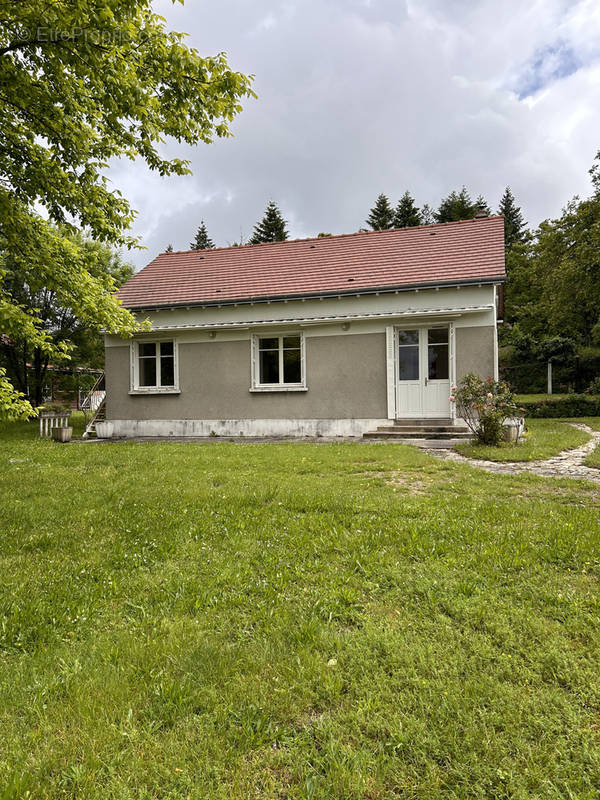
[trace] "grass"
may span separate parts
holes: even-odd
[[[492,447],[479,444],[475,442],[466,442],[456,446],[456,450],[467,457],[498,462],[509,462],[541,460],[558,455],[561,451],[575,448],[584,444],[590,439],[589,435],[585,432],[566,424],[567,420],[549,419],[527,419],[526,424],[526,432],[518,444],[505,443],[499,447]],[[584,419],[572,421],[584,422]],[[599,418],[596,423],[600,422]]]
[[[0,429],[0,562],[0,798],[87,798],[109,800],[264,798],[412,799],[449,798],[596,798],[600,759],[600,515],[597,488],[584,482],[489,474],[469,466],[440,461],[412,448],[394,444],[60,444],[37,440],[24,425]]]

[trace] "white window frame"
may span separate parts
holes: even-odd
[[[142,339],[131,342],[130,347],[130,390],[129,394],[180,394],[179,381],[179,367],[178,344],[177,340],[172,337],[166,338],[155,337],[151,339]],[[174,372],[174,386],[166,386],[164,387],[159,384],[155,386],[140,386],[139,379],[139,347],[143,344],[152,344],[159,345],[166,342],[173,342]],[[157,363],[157,381],[160,381],[160,363]],[[160,354],[154,357],[160,362]]]
[[[294,331],[284,332],[264,332],[253,334],[251,338],[251,392],[302,392],[307,391],[306,376],[306,348],[304,332]],[[288,337],[300,337],[301,381],[298,383],[280,383],[261,384],[260,378],[259,340],[263,338],[279,338],[279,373],[281,380],[283,376],[283,339]]]

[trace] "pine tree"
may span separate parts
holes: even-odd
[[[421,215],[419,209],[415,204],[414,199],[407,190],[399,201],[394,213],[393,228],[400,228],[416,226],[421,225]]]
[[[434,213],[429,204],[425,203],[421,209],[420,212],[421,223],[419,224],[426,225],[432,224],[435,222],[435,218]]]
[[[487,216],[491,216],[492,212],[491,208],[481,193],[475,200],[476,214],[484,214]]]
[[[374,208],[372,208],[366,221],[372,230],[384,230],[394,228],[394,212],[387,196],[382,193],[377,198]]]
[[[249,241],[249,244],[255,244],[287,240],[288,234],[286,227],[286,222],[283,218],[281,213],[275,202],[270,201],[267,205],[263,219],[255,226],[253,234]]]
[[[520,208],[516,204],[514,196],[509,186],[507,186],[501,199],[498,213],[504,216],[505,238],[505,247],[508,251],[518,242],[523,242],[525,235],[525,222]]]
[[[213,249],[215,246],[211,238],[209,236],[203,219],[201,222],[196,234],[194,242],[190,243],[190,250],[196,250]]]
[[[169,243],[166,248],[164,252],[167,253],[172,253],[174,248],[173,249],[173,245],[170,243]]]
[[[449,222],[469,219],[473,219],[477,212],[477,205],[472,200],[465,186],[463,186],[460,191],[453,191],[445,198],[441,202],[437,212],[435,212],[435,218],[438,223]]]

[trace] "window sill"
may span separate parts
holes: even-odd
[[[177,388],[164,388],[153,387],[149,388],[139,389],[130,390],[128,394],[131,395],[167,395],[180,394],[180,390]]]
[[[306,386],[280,386],[260,386],[249,388],[249,393],[270,393],[277,392],[275,393],[304,392],[309,391]]]

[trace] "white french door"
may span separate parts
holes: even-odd
[[[400,328],[396,330],[396,418],[424,417],[437,418],[450,417],[450,377],[451,367],[450,336],[449,325],[432,327]]]

